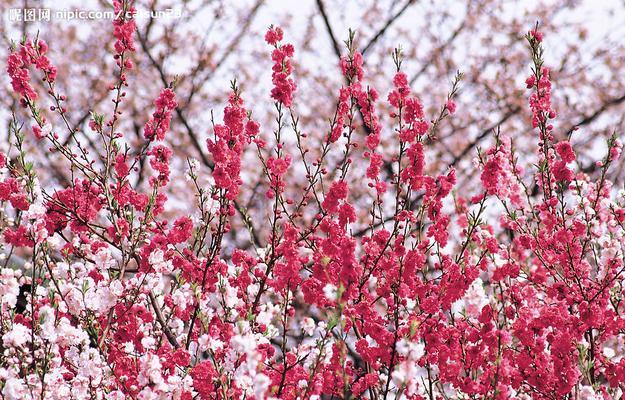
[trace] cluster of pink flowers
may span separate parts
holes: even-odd
[[[57,72],[56,67],[52,66],[49,60],[45,55],[48,49],[46,42],[38,39],[35,41],[29,41],[20,45],[19,51],[13,51],[9,56],[7,62],[7,73],[11,79],[11,83],[14,91],[21,96],[24,105],[27,100],[37,100],[37,94],[32,87],[30,83],[30,74],[28,70],[29,66],[33,65],[44,74],[44,79],[52,83],[55,81]]]
[[[428,122],[424,120],[424,116],[423,107],[419,100],[416,96],[410,96],[410,89],[407,76],[403,71],[398,71],[393,79],[394,89],[388,94],[388,101],[397,111],[392,113],[392,117],[401,117],[406,125],[401,127],[398,133],[401,141],[409,143],[412,143],[426,133],[428,129]]]
[[[243,106],[243,100],[235,87],[229,99],[229,103],[224,110],[224,123],[214,126],[214,139],[207,139],[208,150],[213,157],[214,166],[212,175],[215,181],[215,187],[224,191],[226,198],[232,201],[237,197],[241,183],[240,173],[241,167],[241,156],[246,147],[259,132],[259,124],[248,117],[247,111]]]
[[[276,194],[284,193],[286,183],[285,178],[287,172],[292,161],[291,156],[287,154],[283,157],[273,158],[275,157],[269,157],[266,162],[266,168],[270,178],[270,188],[266,194],[268,198],[274,198]]]
[[[9,201],[12,206],[16,209],[24,211],[28,209],[28,202],[25,194],[23,191],[21,186],[18,181],[14,178],[8,178],[0,182],[0,201]]]
[[[375,104],[379,97],[377,90],[372,87],[363,88],[364,71],[363,66],[364,60],[362,54],[354,49],[352,36],[347,43],[349,54],[341,58],[339,65],[348,85],[340,89],[337,110],[330,134],[329,140],[332,144],[337,141],[346,128],[349,130],[348,137],[348,147],[355,127],[354,122],[356,117],[356,113],[360,113],[367,133],[365,140],[366,150],[363,155],[369,158],[369,165],[366,172],[366,177],[372,181],[369,185],[375,188],[380,196],[386,189],[386,184],[378,178],[383,161],[382,153],[375,152],[380,142],[381,129],[380,120],[375,108]]]
[[[16,139],[10,154],[0,153],[0,256],[0,394],[6,400],[38,398],[53,399],[365,399],[606,399],[622,397],[625,378],[624,258],[625,250],[625,194],[605,176],[621,155],[622,143],[611,137],[606,155],[597,163],[599,177],[578,171],[572,141],[558,141],[548,69],[543,66],[542,35],[536,30],[527,35],[534,64],[534,76],[528,79],[529,108],[537,134],[537,167],[521,167],[511,138],[497,134],[491,147],[477,156],[481,187],[456,192],[456,170],[435,171],[426,162],[429,139],[436,135],[435,125],[456,111],[453,89],[441,107],[441,118],[428,118],[420,101],[412,93],[397,50],[393,88],[387,97],[391,127],[384,126],[375,106],[379,92],[366,86],[362,55],[348,42],[348,53],[338,65],[347,83],[339,91],[336,113],[322,143],[309,143],[299,129],[291,67],[292,45],[281,45],[282,29],[271,26],[264,39],[274,47],[273,92],[278,117],[273,139],[265,136],[244,105],[240,88],[234,83],[221,124],[215,124],[206,142],[209,156],[203,168],[190,159],[188,176],[195,194],[189,197],[190,214],[176,215],[167,196],[174,152],[164,140],[177,102],[171,87],[162,91],[144,131],[147,142],[138,149],[120,146],[122,135],[116,132],[119,97],[105,135],[102,116],[94,116],[91,126],[99,135],[106,153],[92,159],[65,149],[53,135],[41,135],[75,171],[74,180],[62,188],[40,182],[23,146],[19,123],[12,124]],[[9,72],[15,93],[26,101],[39,129],[43,126],[27,70],[33,64],[45,78],[54,79],[49,61],[37,62],[47,49],[40,40],[11,54]],[[249,197],[262,207],[263,220],[252,218],[241,202],[246,176],[241,166],[255,149],[268,198]],[[116,58],[132,50],[133,20],[115,20]],[[135,184],[139,162],[147,161],[155,173],[148,185]],[[307,182],[302,189],[289,187],[289,178],[305,170]],[[310,163],[305,145],[318,144],[316,159]],[[364,173],[352,164],[357,156],[369,160]],[[378,150],[382,137],[398,145]],[[115,2],[115,10],[133,9],[126,1]],[[287,112],[292,124],[283,123]]]
[[[144,127],[144,136],[148,141],[156,140],[163,141],[168,130],[170,125],[173,110],[177,107],[176,96],[172,89],[167,88],[162,90],[158,98],[153,102],[157,109]]]
[[[367,147],[373,152],[379,143],[381,128],[378,115],[376,114],[374,105],[379,96],[377,91],[372,87],[363,88],[362,81],[364,77],[363,60],[363,55],[356,51],[348,57],[343,57],[340,63],[341,69],[349,84],[346,88],[342,88],[339,97],[339,109],[337,115],[337,121],[334,129],[343,129],[344,119],[348,109],[350,110],[349,118],[350,124],[349,128],[353,130],[352,124],[354,119],[354,113],[356,107],[362,115],[364,125],[368,131],[366,142]],[[352,102],[351,107],[347,108],[346,100],[348,96],[351,96]],[[332,134],[332,139],[338,138],[334,130]]]
[[[171,149],[161,144],[159,144],[151,148],[147,153],[148,156],[150,156],[150,165],[159,175],[151,182],[154,184],[158,183],[164,185],[168,183],[169,177],[169,162],[171,157],[173,153]]]
[[[28,69],[28,61],[25,63],[19,52],[12,52],[7,61],[7,71],[11,79],[11,83],[14,91],[23,97],[31,99],[36,99],[37,95],[30,84],[30,75]]]
[[[113,35],[116,40],[114,44],[114,48],[116,53],[116,59],[124,53],[128,51],[135,51],[134,41],[134,37],[136,26],[134,19],[126,17],[132,14],[135,10],[129,2],[122,0],[114,0],[113,4],[114,6],[114,12],[116,16],[115,20],[113,21],[114,27]]]
[[[487,150],[484,156],[482,170],[480,177],[483,188],[487,195],[494,195],[503,198],[508,198],[515,207],[523,207],[523,197],[521,193],[520,183],[515,177],[523,171],[512,162],[513,153],[511,147],[512,143],[508,137],[503,136],[497,138],[497,142],[494,146]]]
[[[281,44],[283,37],[283,30],[279,27],[270,27],[265,36],[266,42],[275,47],[270,56],[274,64],[272,68],[272,82],[274,86],[271,91],[271,97],[277,102],[283,104],[287,108],[291,106],[293,101],[293,95],[296,89],[296,84],[290,76],[293,70],[291,59],[294,54],[294,47],[291,43]]]

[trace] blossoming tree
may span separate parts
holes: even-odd
[[[625,196],[608,178],[623,149],[617,132],[611,137],[592,171],[581,171],[571,141],[558,139],[557,114],[551,100],[551,71],[546,64],[538,25],[525,36],[532,68],[526,83],[533,153],[519,155],[514,133],[493,130],[493,145],[486,150],[473,149],[479,185],[459,190],[454,167],[430,173],[428,154],[444,121],[455,117],[463,74],[457,74],[435,114],[428,116],[419,97],[411,89],[401,49],[393,51],[392,89],[383,98],[367,80],[363,58],[350,31],[339,65],[343,81],[333,103],[321,141],[301,129],[299,92],[293,73],[297,52],[280,27],[270,26],[264,37],[271,66],[271,91],[261,98],[248,98],[236,80],[231,81],[227,103],[206,129],[206,164],[185,158],[187,184],[193,191],[183,208],[192,212],[178,215],[168,207],[174,153],[166,141],[180,95],[175,81],[168,82],[154,101],[138,147],[128,140],[123,105],[133,94],[135,28],[132,3],[116,0],[113,32],[116,81],[107,89],[113,105],[111,114],[91,110],[87,132],[79,132],[71,123],[67,97],[57,86],[57,70],[42,37],[27,38],[12,48],[6,64],[8,76],[28,119],[12,114],[9,152],[0,153],[1,248],[3,255],[0,286],[0,391],[4,399],[358,399],[513,399],[608,399],[621,397],[625,378],[623,306]],[[25,149],[27,142],[43,143],[61,162],[71,179],[63,187],[39,178],[39,164]],[[241,200],[256,169],[265,189],[253,215]],[[253,109],[264,102],[273,105],[272,122],[260,124]],[[135,179],[143,168],[152,174],[145,185]],[[35,78],[43,81],[44,91],[34,89]],[[366,135],[357,133],[360,120]],[[84,136],[97,145],[87,147]],[[61,131],[71,139],[60,141]]]
[[[135,90],[118,108],[128,116],[118,122],[127,142],[139,148],[144,144],[142,129],[149,115],[144,109],[164,87],[175,80],[179,103],[172,114],[171,133],[163,141],[172,151],[172,182],[165,190],[180,212],[191,212],[183,207],[192,192],[183,179],[186,156],[195,158],[206,168],[211,163],[203,141],[207,126],[211,124],[211,108],[217,112],[228,99],[221,83],[236,76],[247,97],[258,98],[266,93],[271,59],[264,57],[263,33],[269,23],[279,24],[289,32],[289,40],[299,51],[293,60],[294,76],[300,88],[298,113],[300,130],[322,141],[326,120],[317,115],[332,115],[336,91],[345,82],[338,70],[339,57],[345,54],[343,43],[349,27],[359,31],[354,44],[366,59],[367,83],[385,93],[391,89],[393,65],[389,53],[400,43],[408,60],[403,68],[414,91],[429,94],[421,99],[426,113],[433,116],[446,96],[447,84],[460,68],[465,74],[462,87],[455,100],[462,112],[440,124],[436,142],[429,144],[427,170],[430,174],[449,165],[455,166],[459,185],[476,185],[471,162],[475,146],[490,146],[493,128],[530,135],[521,82],[528,62],[522,32],[536,20],[549,21],[543,27],[553,60],[551,80],[563,90],[556,91],[553,101],[559,112],[559,140],[571,133],[581,169],[594,172],[593,153],[616,130],[622,130],[625,105],[624,43],[622,37],[623,6],[619,0],[604,0],[600,2],[559,0],[520,2],[496,0],[442,0],[434,2],[407,0],[303,0],[295,3],[276,0],[207,1],[137,0],[134,6],[141,12],[179,11],[180,17],[137,18],[136,51],[131,54]],[[107,19],[84,20],[55,16],[55,11],[113,11],[101,0],[73,0],[33,2],[5,0],[3,12],[23,8],[49,8],[52,19],[36,21],[10,21],[0,25],[0,59],[5,60],[12,40],[41,33],[48,43],[62,42],[63,46],[51,46],[49,55],[60,72],[55,84],[66,96],[65,106],[75,111],[68,115],[68,123],[77,130],[85,149],[96,152],[98,143],[81,134],[87,129],[91,110],[110,111],[108,90],[116,67],[111,57],[102,57],[104,50],[114,51]],[[40,143],[25,142],[25,147],[40,163],[39,177],[65,186],[73,179],[63,164]],[[252,219],[263,219],[255,194],[268,190],[261,174],[251,169],[239,201],[247,205]],[[0,147],[7,143],[9,109],[14,108],[22,121],[17,96],[0,97]],[[273,122],[271,103],[254,104],[255,117],[263,126]],[[147,187],[150,170],[143,162],[134,178]],[[516,149],[519,155],[532,154],[531,141],[518,141]],[[622,179],[622,160],[608,172],[609,179]],[[382,122],[388,125],[386,104],[379,104]],[[60,130],[58,140],[69,144],[72,136]],[[30,84],[38,91],[48,91],[37,79]],[[382,134],[382,151],[392,145]],[[358,136],[365,134],[357,117]],[[236,216],[231,223],[241,227],[241,220]],[[304,182],[301,176],[292,176],[290,180]],[[3,84],[9,91],[9,80],[4,77]],[[390,173],[387,162],[381,173]]]

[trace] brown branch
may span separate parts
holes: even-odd
[[[198,80],[203,84],[214,75],[214,72],[218,70],[233,53],[244,36],[249,32],[249,28],[260,8],[263,4],[265,0],[258,0],[252,8],[251,8],[245,21],[239,32],[227,46],[226,50],[222,56],[208,72],[208,73],[201,76]],[[203,63],[199,63],[198,65],[190,75],[192,84],[191,85],[191,89],[186,99],[186,104],[189,104],[197,92],[196,77],[201,70],[200,65]]]
[[[459,154],[455,156],[449,166],[451,167],[454,166],[461,160],[480,142],[491,132],[499,126],[521,111],[521,109],[519,106],[515,106],[502,116],[500,120],[488,127],[483,130],[475,139],[465,146]]]
[[[361,52],[363,55],[383,36],[388,28],[409,8],[409,6],[416,2],[413,0],[408,0],[400,10],[388,19],[384,26],[380,29],[366,45]]]
[[[609,108],[620,104],[625,102],[625,93],[619,97],[613,98],[602,104],[602,106],[600,107],[591,114],[588,115],[583,118],[577,123],[567,130],[566,135],[568,138],[575,131],[577,127],[587,125],[591,123],[595,120],[604,112]]]
[[[164,319],[159,306],[155,297],[153,293],[150,290],[149,295],[150,302],[155,312],[158,321],[163,331],[171,345],[176,349],[180,348],[180,346],[177,341],[177,340],[167,325]]]
[[[326,11],[325,6],[322,0],[316,0],[317,5],[322,17],[328,33],[330,37],[335,54],[340,60],[341,54],[340,47],[335,35],[330,24],[328,15]]]
[[[410,85],[414,84],[415,81],[433,64],[435,56],[443,52],[446,48],[452,44],[466,26],[468,16],[466,17],[445,42],[431,52],[431,56],[428,61],[424,63],[420,70],[416,73],[410,81]]]

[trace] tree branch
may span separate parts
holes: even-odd
[[[361,52],[363,55],[383,36],[388,28],[409,8],[409,6],[416,2],[413,0],[408,0],[400,10],[388,19],[384,26],[380,29],[366,45]]]
[[[328,15],[327,14],[322,0],[316,0],[317,5],[322,17],[333,46],[334,51],[339,60],[341,56],[341,50],[335,35],[330,24]]]

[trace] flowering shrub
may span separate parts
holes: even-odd
[[[30,129],[15,117],[11,126],[13,146],[8,154],[0,154],[2,217],[1,323],[0,384],[3,399],[86,399],[354,399],[358,398],[455,399],[605,399],[621,397],[625,379],[623,298],[625,198],[605,176],[623,148],[616,135],[609,141],[595,177],[580,171],[572,145],[558,134],[551,99],[550,70],[544,64],[539,27],[527,33],[533,68],[526,82],[536,146],[536,160],[518,158],[511,137],[495,131],[493,147],[477,153],[475,162],[482,186],[458,191],[454,168],[431,175],[426,167],[428,145],[437,138],[437,126],[459,110],[454,101],[462,76],[458,73],[438,115],[427,117],[402,68],[402,52],[395,50],[393,88],[386,98],[392,124],[385,127],[377,108],[382,101],[375,89],[366,85],[363,56],[355,48],[351,32],[340,66],[344,79],[323,142],[314,144],[299,127],[292,59],[298,56],[280,28],[271,26],[265,37],[273,63],[268,101],[275,102],[276,126],[260,126],[253,117],[253,105],[233,80],[222,123],[212,125],[205,145],[211,157],[210,171],[189,158],[187,177],[195,189],[194,215],[170,215],[167,199],[173,153],[164,142],[176,104],[175,83],[161,91],[143,131],[144,145],[134,149],[118,127],[123,116],[119,108],[131,83],[134,22],[130,3],[114,1],[119,17],[114,22],[116,82],[110,86],[114,108],[109,116],[92,112],[89,136],[100,143],[100,153],[90,154],[67,120],[66,97],[55,87],[56,69],[46,55],[49,46],[39,38],[24,41],[10,54],[7,69],[14,91],[35,122]],[[55,156],[65,159],[74,179],[64,188],[39,182],[36,165],[23,149],[26,140],[43,140]],[[267,187],[264,196],[265,221],[253,221],[238,200],[246,177],[240,166],[254,153]],[[230,237],[242,219],[254,248],[235,247]],[[154,172],[145,189],[132,178],[146,161]],[[307,183],[292,194],[289,176],[304,174]],[[393,137],[392,159],[380,150],[381,136]],[[36,92],[30,82],[35,74],[47,84],[47,95]],[[58,140],[57,129],[69,129],[72,141],[66,144]],[[254,225],[267,225],[269,234],[259,237]],[[366,192],[366,198],[353,199],[353,189]]]

